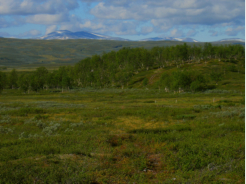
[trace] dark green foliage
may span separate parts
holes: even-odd
[[[11,114],[18,116],[28,116],[28,114],[44,114],[45,112],[45,110],[44,109],[36,108],[21,108],[17,110],[13,110],[8,113]]]
[[[30,74],[23,74],[19,77],[18,82],[18,84],[21,90],[25,92],[25,94],[28,90],[30,86],[30,78],[31,78]]]
[[[212,71],[210,74],[212,81],[213,79],[216,83],[217,85],[218,83],[218,82],[222,80],[222,76],[223,76],[222,72],[218,71]]]
[[[146,77],[143,81],[143,86],[146,86],[148,83],[148,79]]]
[[[193,77],[193,82],[191,83],[190,88],[191,90],[196,92],[199,91],[203,91],[207,89],[208,89],[207,82],[208,82],[204,75],[200,74],[196,74],[195,77],[194,79]]]
[[[7,78],[6,74],[0,71],[0,93],[2,91],[4,87],[6,87],[7,82]]]
[[[187,119],[193,119],[197,116],[196,115],[188,114],[186,115],[178,115],[177,114],[176,119],[184,119],[182,120]]]
[[[230,65],[229,67],[228,65],[228,70],[232,72],[238,72],[238,70],[236,66],[234,65]]]
[[[12,88],[12,89],[17,87],[18,76],[16,71],[14,68],[10,73],[9,78],[9,82],[8,80],[10,88]]]
[[[131,88],[136,83],[142,81],[142,86],[153,85],[153,80],[145,76],[151,70],[159,68],[171,68],[175,67],[179,68],[187,63],[197,62],[203,60],[207,61],[213,59],[225,59],[231,61],[241,60],[238,65],[241,65],[241,61],[244,56],[243,54],[242,46],[215,46],[209,43],[205,43],[204,46],[191,46],[184,43],[183,45],[179,45],[168,47],[154,47],[150,50],[143,48],[134,48],[124,47],[116,52],[114,51],[100,55],[94,55],[90,58],[83,59],[72,67],[70,66],[63,66],[58,69],[50,72],[44,67],[40,67],[30,74],[22,74],[17,82],[17,75],[15,70],[12,70],[10,74],[9,86],[15,87],[18,84],[21,90],[26,92],[30,89],[37,92],[49,88],[60,88],[62,92],[65,90],[69,90],[74,87],[83,87],[106,88],[110,87]],[[215,86],[208,85],[208,82],[206,74],[198,71],[183,70],[179,69],[169,74],[163,73],[157,85],[160,88],[166,88],[167,90],[178,91],[191,91],[195,92],[210,89]],[[213,70],[210,75],[212,80],[213,80],[217,83],[222,80],[222,73],[217,70]],[[235,65],[235,64],[229,66],[230,71],[239,71]],[[140,72],[142,76],[137,79],[131,80]]]
[[[159,85],[167,88],[171,90],[178,91],[182,90],[187,91],[202,91],[206,89],[207,89],[207,80],[203,74],[193,71],[175,71],[177,72],[173,72],[172,75],[169,75],[165,73],[161,76],[161,78],[159,82]]]
[[[98,86],[96,87],[116,86],[123,87],[128,85],[128,82],[134,74],[140,71],[147,71],[157,67],[161,68],[173,65],[173,61],[175,61],[175,66],[187,62],[201,60],[202,58],[211,59],[219,57],[225,59],[224,52],[234,48],[235,47],[219,46],[214,46],[209,43],[206,43],[203,48],[195,46],[191,47],[186,44],[169,47],[155,47],[150,50],[142,48],[123,48],[116,52],[105,53],[101,56],[95,55],[91,58],[84,59],[74,66],[73,79],[76,85],[84,87],[87,86]],[[181,88],[185,90],[201,91],[207,89],[207,81],[203,75],[198,73],[194,74],[184,70],[184,72],[174,72],[172,76],[173,82],[167,76],[163,76],[162,79],[165,83],[165,87],[171,88],[174,90]],[[240,58],[243,56],[236,52],[236,56]],[[146,86],[147,79],[144,79],[143,86]],[[163,86],[160,82],[159,86]],[[216,52],[217,49],[221,52]],[[219,80],[215,77],[217,82]],[[193,83],[191,88],[192,81]]]
[[[176,71],[178,72],[173,72],[172,75],[172,89],[174,90],[178,90],[180,88],[185,89],[189,89],[190,87],[191,81],[192,83],[191,73],[186,71]]]

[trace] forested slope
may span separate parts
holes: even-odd
[[[1,88],[19,88],[26,92],[29,90],[36,91],[43,89],[53,89],[51,88],[69,89],[79,87],[89,87],[102,88],[117,87],[124,88],[149,87],[166,89],[166,91],[200,91],[215,88],[222,79],[226,79],[231,75],[226,75],[227,72],[232,72],[233,77],[240,75],[244,75],[244,65],[245,51],[243,45],[224,45],[214,46],[208,42],[202,46],[190,46],[185,43],[183,45],[179,45],[167,47],[153,47],[152,49],[138,48],[123,48],[118,51],[113,51],[99,55],[95,55],[84,59],[72,66],[62,66],[57,70],[49,71],[44,67],[37,68],[35,72],[27,73],[17,73],[14,69],[7,77],[5,73],[1,73]]]
[[[103,40],[82,39],[68,40],[40,40],[22,39],[0,38],[0,69],[11,69],[16,68],[24,70],[28,70],[42,66],[51,68],[56,69],[60,66],[68,65],[72,65],[85,58],[90,57],[96,54],[101,55],[105,52],[107,53],[111,51],[117,51],[125,47],[129,47],[133,48],[142,47],[146,49],[150,49],[156,46],[161,47],[174,46],[183,44],[183,42],[175,41],[125,41]],[[242,42],[236,42],[230,41],[228,42],[213,42],[212,45],[238,44],[242,44]],[[199,46],[204,44],[202,41],[197,43],[186,43],[189,45],[195,45]]]

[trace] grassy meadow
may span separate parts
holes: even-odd
[[[58,91],[51,92],[45,90],[38,93],[34,92],[27,94],[11,89],[3,91],[0,98],[0,183],[133,183],[244,183],[245,175],[245,98],[244,93],[233,90],[220,90],[216,89],[198,93],[168,93],[158,89],[95,89],[85,88],[83,89],[74,89],[62,93]]]

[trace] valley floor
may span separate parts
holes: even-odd
[[[78,89],[59,93],[49,93],[45,91],[38,93],[24,94],[15,90],[4,90],[0,96],[0,183],[133,183],[245,183],[245,95],[239,92],[224,90],[214,90],[198,93],[182,93],[178,94],[166,93],[162,90],[144,89]]]

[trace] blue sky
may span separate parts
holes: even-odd
[[[190,37],[200,41],[214,41],[226,38],[238,38],[245,39],[245,0],[148,0],[55,0],[0,0],[0,36],[4,37],[27,38],[36,38],[57,30],[82,31],[86,31],[124,38],[132,40],[136,40],[153,37]]]

